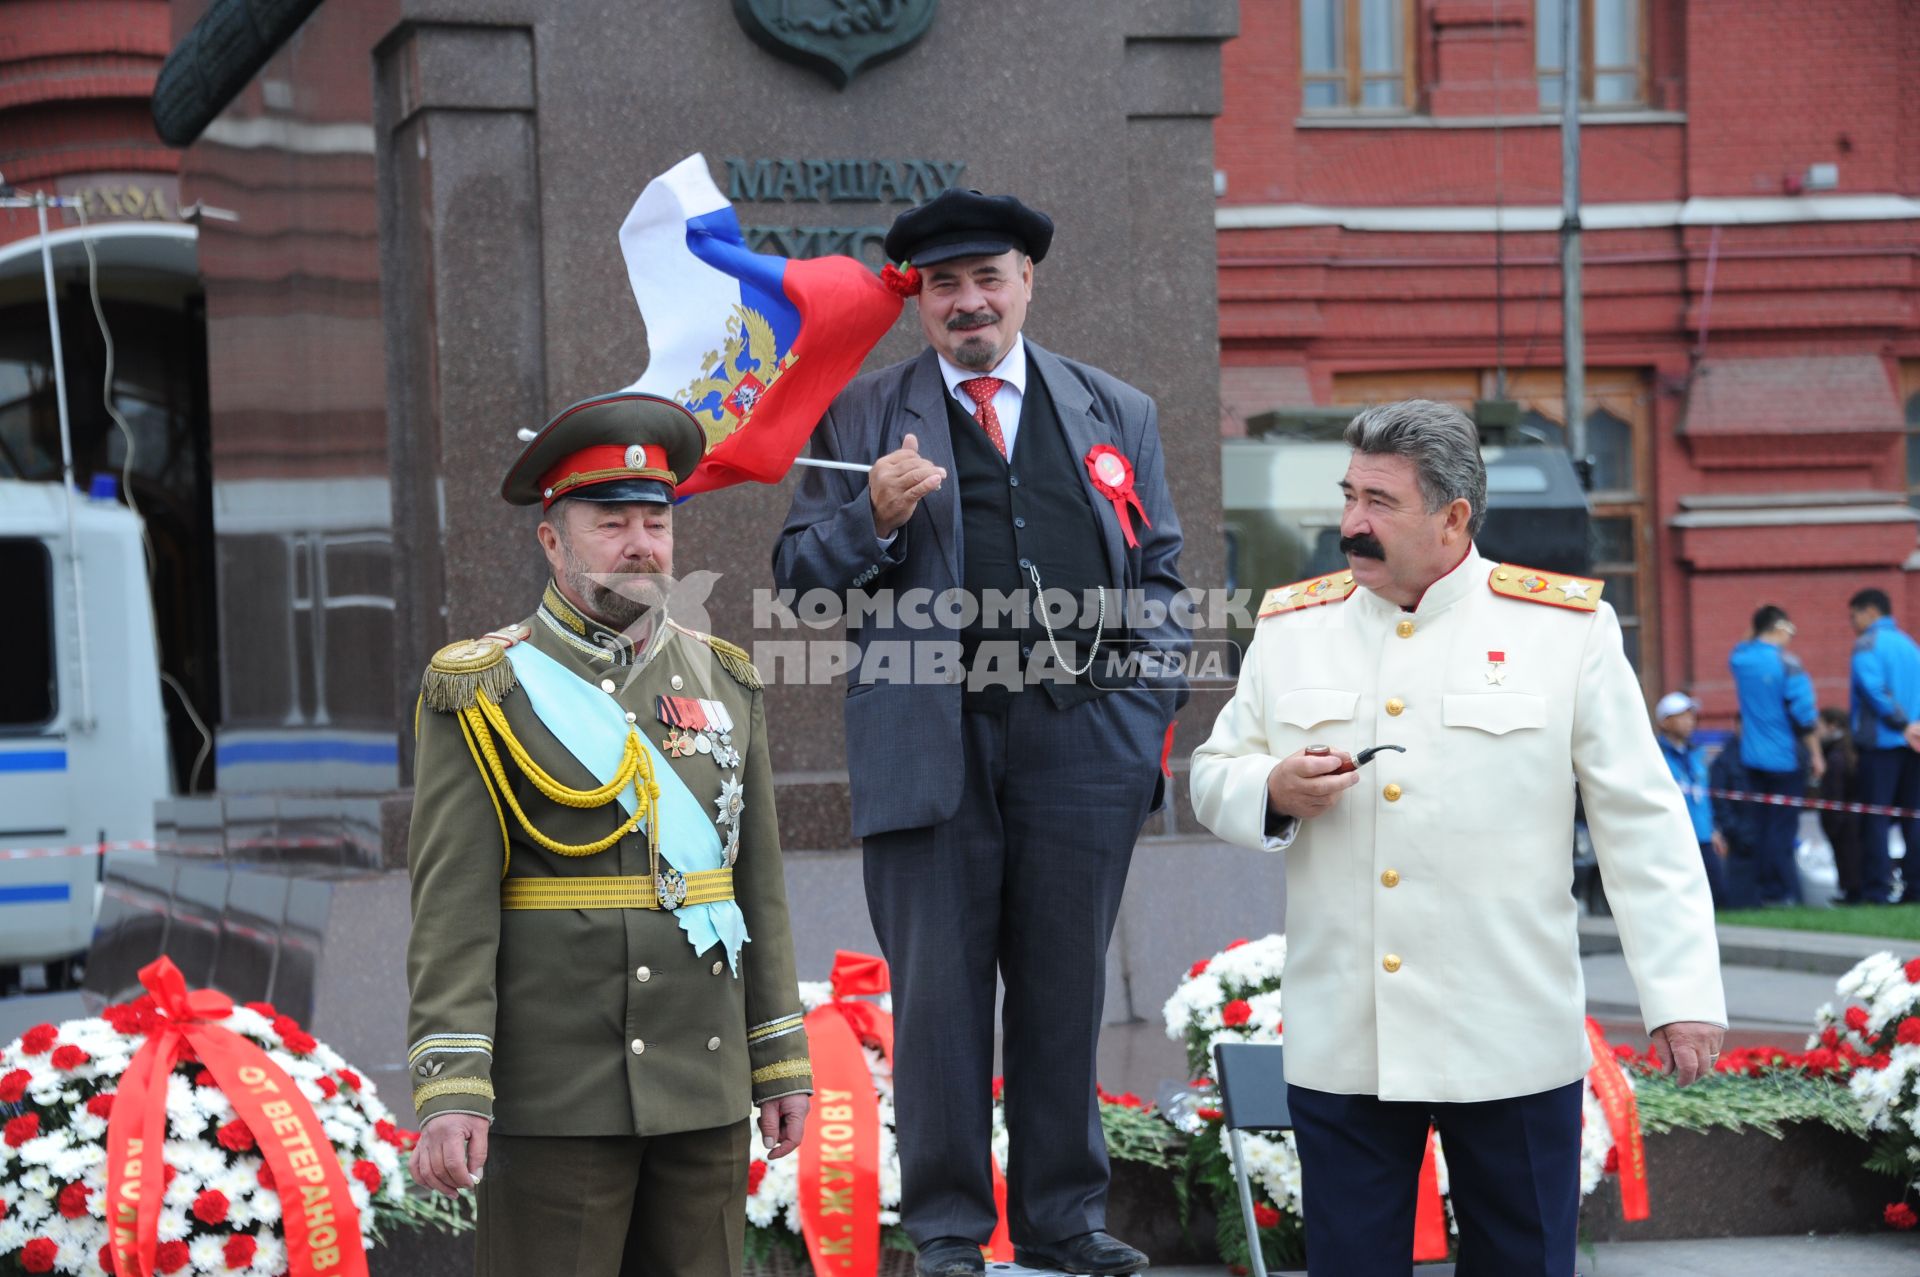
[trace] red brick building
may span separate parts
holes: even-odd
[[[1650,693],[1685,685],[1702,697],[1710,724],[1725,725],[1734,702],[1725,657],[1763,601],[1788,607],[1823,704],[1846,702],[1847,597],[1867,584],[1886,589],[1908,629],[1920,620],[1914,507],[1920,499],[1920,315],[1915,312],[1920,193],[1920,7],[1904,0],[1581,0],[1587,64],[1581,68],[1587,417],[1594,472],[1596,574],[1605,576]],[[1224,434],[1243,434],[1247,416],[1273,408],[1352,404],[1417,394],[1468,404],[1505,393],[1545,436],[1561,437],[1559,0],[1261,0],[1241,5],[1241,36],[1225,48],[1225,110],[1216,127]]]

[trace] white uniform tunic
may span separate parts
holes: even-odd
[[[1662,761],[1612,607],[1588,605],[1599,584],[1495,564],[1472,552],[1407,612],[1336,573],[1315,599],[1311,582],[1268,595],[1287,609],[1259,621],[1235,694],[1192,759],[1191,793],[1198,818],[1227,842],[1288,853],[1285,1071],[1290,1082],[1323,1091],[1433,1102],[1470,1102],[1538,1093],[1579,1079],[1590,1065],[1571,876],[1575,779],[1648,1029],[1679,1020],[1726,1023],[1711,902],[1699,850],[1681,795]],[[1407,753],[1382,752],[1328,814],[1269,831],[1266,778],[1281,757],[1320,743],[1351,753],[1375,744],[1403,744]],[[1537,588],[1525,601],[1491,589],[1498,570],[1503,588]]]

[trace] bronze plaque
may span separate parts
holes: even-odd
[[[736,17],[748,35],[776,56],[821,73],[841,89],[864,69],[902,53],[925,34],[935,15],[939,0],[733,0]]]

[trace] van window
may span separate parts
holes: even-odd
[[[54,717],[56,677],[53,635],[52,561],[45,545],[35,539],[0,538],[0,596],[9,600],[8,668],[5,678],[0,678],[0,731],[43,726]]]

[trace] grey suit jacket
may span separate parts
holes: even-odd
[[[782,590],[829,589],[845,597],[860,591],[959,590],[963,579],[960,511],[944,384],[935,353],[930,348],[914,358],[858,378],[839,395],[812,435],[812,456],[871,464],[915,433],[921,454],[947,470],[950,479],[923,500],[897,537],[883,549],[876,535],[865,474],[800,466],[794,498],[773,553],[773,576]],[[960,799],[962,686],[957,682],[876,681],[862,676],[869,647],[884,642],[896,653],[903,642],[957,642],[958,630],[937,620],[938,608],[920,607],[918,628],[904,623],[901,611],[848,630],[864,660],[849,680],[844,711],[855,836],[934,825],[952,817]],[[1029,366],[1050,392],[1072,453],[1079,459],[1104,442],[1128,457],[1147,521],[1133,520],[1137,546],[1127,546],[1107,498],[1094,489],[1084,465],[1079,472],[1097,514],[1111,572],[1149,623],[1134,625],[1132,638],[1166,656],[1183,656],[1192,640],[1170,605],[1183,588],[1176,569],[1183,536],[1166,484],[1155,404],[1147,395],[1099,369],[1054,355],[1027,340]],[[1184,675],[1168,673],[1111,695],[1131,726],[1128,737],[1157,758],[1166,725],[1188,694]],[[1152,803],[1163,802],[1163,784]]]

